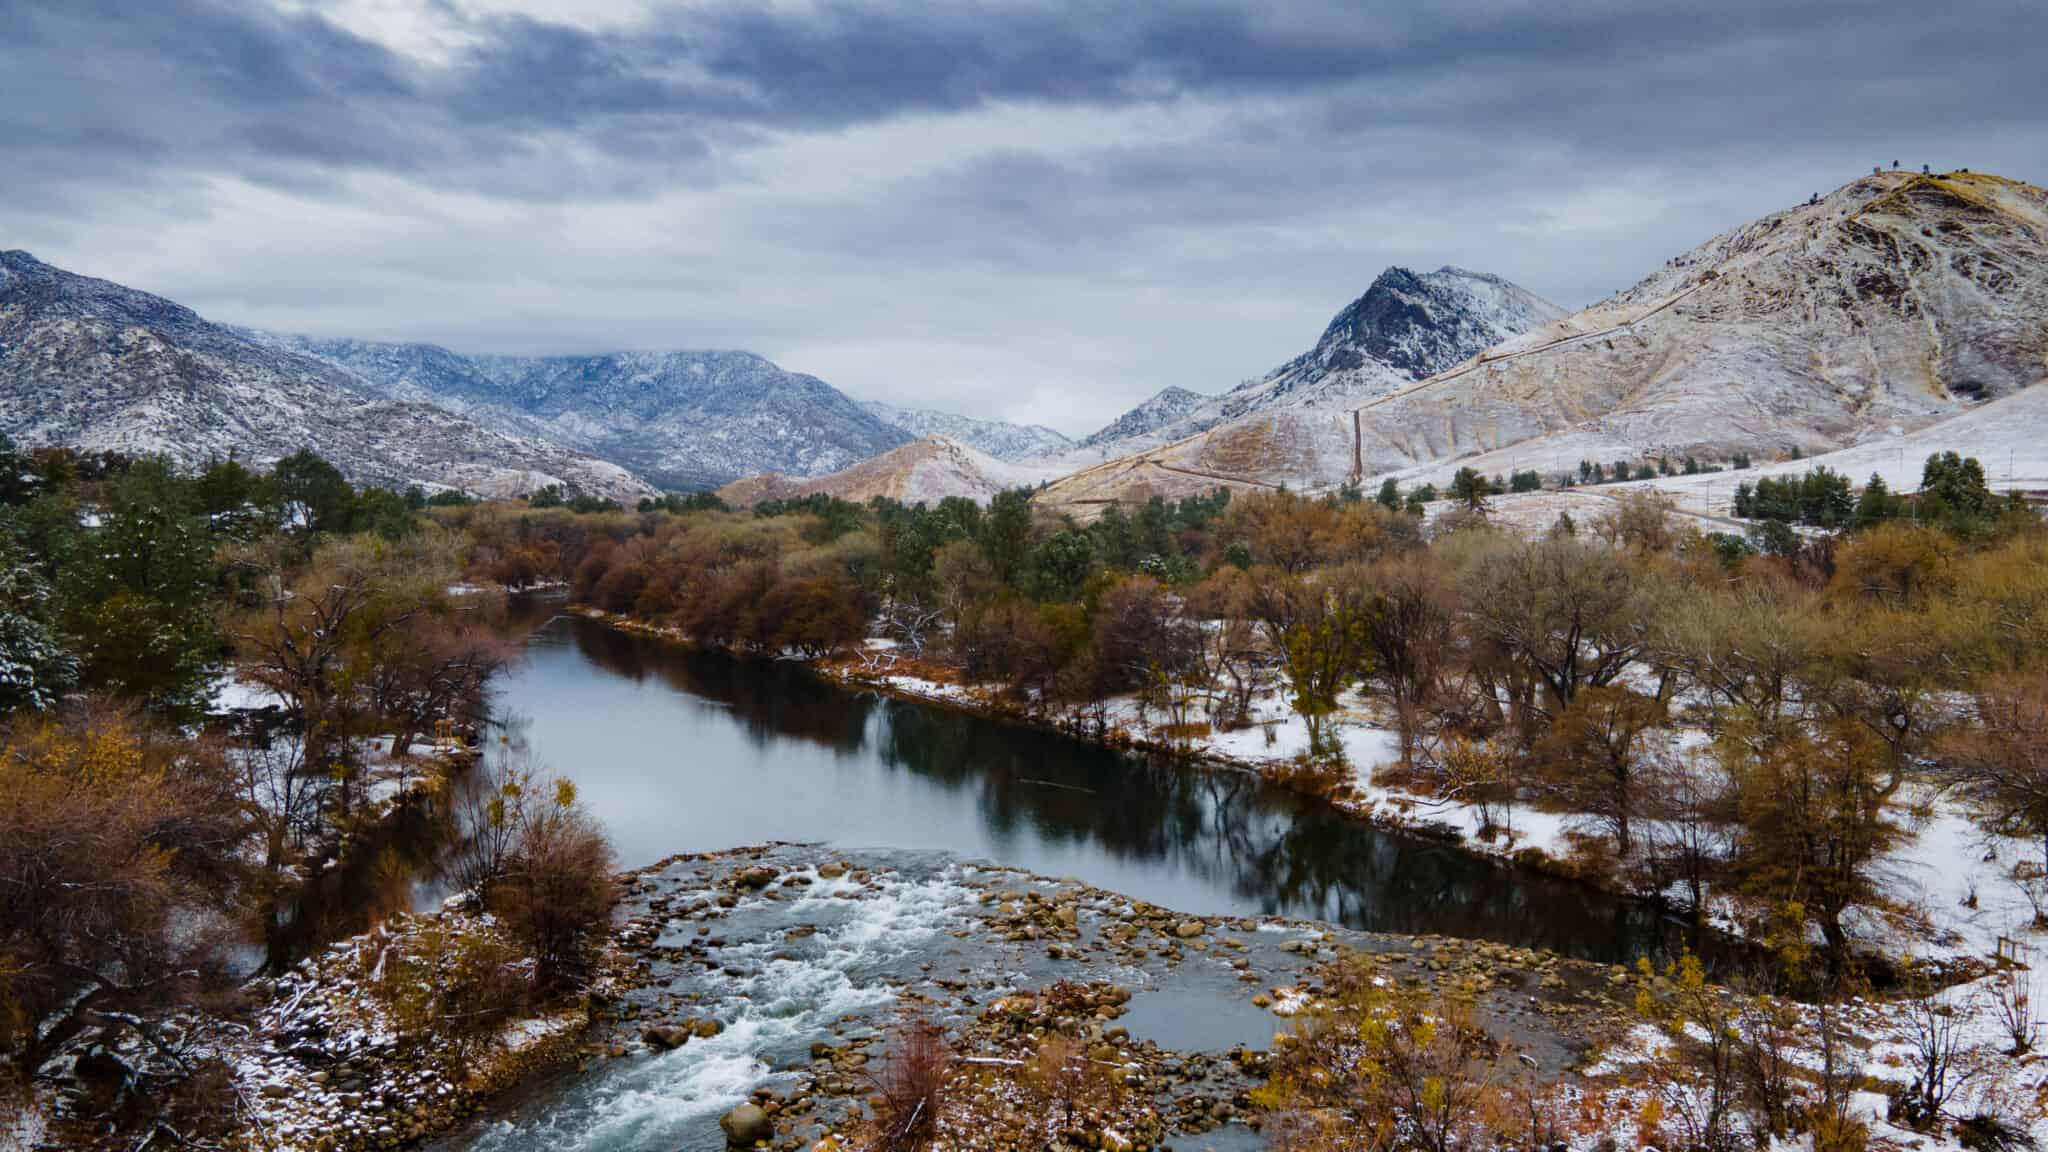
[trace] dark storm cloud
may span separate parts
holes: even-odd
[[[818,129],[1005,100],[1117,104],[1174,97],[1324,97],[1305,112],[1335,137],[1386,121],[1489,138],[1531,130],[1595,150],[1682,151],[1708,138],[1755,137],[1762,117],[1793,138],[1817,128],[1900,131],[1965,115],[1991,123],[2036,117],[2048,101],[2048,71],[2029,65],[2042,26],[2037,6],[2008,0],[1944,6],[1742,3],[1662,8],[1638,4],[1433,4],[1405,15],[1374,6],[832,4],[798,10],[737,5],[663,14],[621,29],[581,29],[513,15],[466,20],[473,41],[447,67],[424,65],[309,14],[286,15],[257,4],[16,2],[0,8],[0,140],[67,175],[228,164],[251,176],[298,163],[504,179],[496,161],[530,148],[530,133],[563,131],[616,158],[666,166],[699,157],[709,141],[749,128]],[[538,176],[524,192],[572,192]],[[640,178],[625,166],[613,175],[628,187]]]
[[[1005,396],[1019,379],[1111,378],[1109,407],[1167,383],[1219,388],[1296,350],[1386,262],[1463,263],[1501,272],[1574,305],[1620,287],[1711,233],[1887,162],[1975,165],[2038,181],[2048,170],[2048,72],[2036,59],[2048,21],[2036,0],[1970,0],[1942,5],[1734,0],[1713,4],[1495,0],[1413,4],[840,2],[658,6],[635,18],[570,23],[469,0],[419,0],[417,13],[448,37],[424,47],[329,7],[170,0],[0,0],[0,245],[46,244],[104,274],[164,270],[153,286],[258,320],[331,306],[365,334],[447,335],[486,345],[673,344],[679,325],[647,315],[664,286],[702,319],[685,334],[702,342],[804,351],[826,378],[895,391],[982,358],[990,376],[951,388]],[[509,248],[569,284],[585,312],[543,301],[514,322],[477,303],[473,275]],[[292,256],[248,261],[231,242],[248,226],[222,185],[250,185],[288,197],[306,232]],[[698,198],[637,223],[687,245],[639,259],[630,244],[579,257],[618,203],[660,204],[684,189]],[[938,332],[963,342],[954,360],[868,348],[870,334]],[[386,280],[337,287],[338,260],[385,271]],[[361,203],[364,176],[388,177],[375,203]],[[748,289],[723,301],[703,287],[724,281]],[[1246,328],[1185,334],[1220,316]],[[115,232],[144,209],[163,221]],[[793,140],[826,156],[782,156]]]

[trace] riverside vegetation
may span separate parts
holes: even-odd
[[[1132,708],[1181,745],[1251,723],[1259,701],[1282,698],[1309,733],[1293,778],[1335,796],[1356,785],[1334,718],[1361,698],[1398,732],[1399,758],[1379,784],[1479,808],[1483,832],[1534,806],[1582,816],[1566,867],[1669,899],[1771,945],[1733,993],[1686,965],[1643,976],[1642,1018],[1662,1035],[1635,1127],[1706,1147],[1801,1131],[1828,1147],[1856,1147],[1874,1120],[1849,1102],[1871,1086],[1838,1051],[1836,1020],[1880,977],[1910,1012],[1922,1073],[1894,1090],[1890,1118],[1930,1133],[2010,1124],[1970,1082],[1945,984],[1976,973],[1923,971],[1857,930],[1863,911],[1892,904],[1879,866],[1930,794],[1962,803],[1990,835],[2029,837],[2042,848],[2009,882],[2047,908],[2048,536],[2026,505],[1990,494],[1974,461],[1935,457],[1920,492],[1855,491],[1827,476],[1743,495],[1758,525],[1747,537],[1676,531],[1654,496],[1627,496],[1607,518],[1527,537],[1488,523],[1489,481],[1462,476],[1453,509],[1428,521],[1398,488],[1314,498],[1282,492],[1145,501],[1084,524],[1034,508],[1028,491],[926,507],[813,499],[732,510],[707,497],[668,497],[629,511],[555,492],[518,504],[356,489],[310,452],[258,474],[229,459],[189,475],[158,461],[10,451],[2,462],[0,689],[8,711],[0,833],[0,1034],[12,1093],[73,1141],[222,1143],[244,1129],[227,1046],[197,1021],[234,1018],[254,943],[271,978],[336,940],[402,917],[394,820],[444,821],[462,886],[491,916],[416,932],[363,985],[410,1036],[494,1035],[525,1013],[575,1001],[587,986],[613,895],[603,834],[541,769],[494,775],[475,766],[488,678],[512,653],[498,591],[560,582],[578,602],[711,644],[825,660],[885,649],[907,671],[990,688],[1017,708],[1108,732]],[[1450,1001],[1417,1003],[1333,969],[1318,1020],[1352,1038],[1300,1043],[1260,1099],[1296,1147],[1469,1148],[1502,1139],[1505,1074]],[[272,706],[256,725],[206,721],[216,670],[232,662]],[[1969,986],[2018,1009],[2011,1049],[2027,1049],[2033,1018],[2012,972]],[[1793,989],[1824,1015],[1818,1031],[1767,1015]],[[880,1146],[916,1146],[933,1128],[881,1124]]]

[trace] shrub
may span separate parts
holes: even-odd
[[[863,1146],[871,1152],[919,1152],[932,1144],[944,1112],[946,1083],[951,1069],[951,1055],[940,1029],[929,1021],[917,1020],[901,1031],[890,1054],[872,1080],[875,1091],[871,1133]]]
[[[554,992],[578,982],[587,974],[591,931],[606,919],[616,898],[612,848],[600,827],[576,802],[574,786],[566,780],[555,780],[544,798],[532,797],[525,786],[513,786],[506,815],[513,831],[501,872],[484,885],[487,906],[503,918],[513,938],[536,964],[536,982],[541,992]]]

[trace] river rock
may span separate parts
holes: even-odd
[[[659,1025],[645,1029],[642,1034],[644,1040],[652,1046],[665,1050],[672,1050],[683,1046],[693,1035],[692,1029],[686,1027]]]
[[[734,882],[744,888],[756,890],[763,889],[777,878],[779,874],[775,869],[763,866],[753,866],[740,871],[734,875]]]
[[[720,1119],[720,1124],[729,1146],[743,1148],[771,1141],[774,1137],[773,1122],[762,1108],[752,1103],[739,1105]]]
[[[1191,939],[1201,936],[1206,930],[1206,925],[1198,920],[1186,920],[1179,923],[1175,929],[1175,935],[1181,939]]]

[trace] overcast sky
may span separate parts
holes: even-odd
[[[646,0],[0,0],[0,246],[169,296],[217,320],[326,335],[433,341],[461,351],[525,353],[708,347],[749,348],[857,395],[1088,431],[1166,384],[1218,392],[1297,353],[1388,264],[1495,271],[1569,307],[1619,290],[1707,236],[1898,159],[2048,182],[2048,12],[2038,0],[1810,3],[1752,0],[1676,5],[1568,0],[1393,4],[685,2]]]

